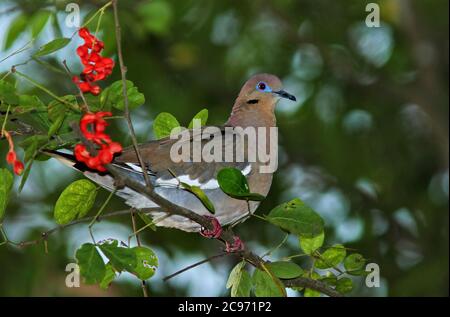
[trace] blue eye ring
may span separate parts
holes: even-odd
[[[272,90],[269,85],[268,86],[265,82],[261,81],[262,82],[258,82],[257,86],[256,84],[256,89],[260,91],[267,92],[271,92]]]

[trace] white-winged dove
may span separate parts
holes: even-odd
[[[217,174],[223,167],[234,167],[241,170],[247,179],[251,192],[258,193],[264,196],[268,194],[272,181],[272,172],[261,173],[260,168],[262,163],[249,161],[247,155],[243,162],[181,162],[175,163],[171,158],[170,153],[171,147],[179,140],[168,137],[139,145],[140,152],[148,168],[147,172],[157,194],[174,203],[199,214],[207,216],[212,215],[197,197],[179,186],[179,181],[194,185],[199,186],[213,203],[215,207],[215,212],[214,216],[222,226],[236,223],[243,220],[258,207],[259,201],[250,201],[248,206],[247,201],[233,198],[223,192],[219,186],[217,179]],[[295,101],[295,97],[282,90],[282,84],[277,76],[269,74],[259,74],[250,78],[243,86],[234,104],[230,117],[221,129],[201,142],[209,141],[213,138],[224,138],[224,127],[263,127],[268,128],[277,126],[274,110],[276,104],[280,98],[286,98]],[[114,180],[111,175],[90,170],[81,163],[77,163],[72,155],[56,152],[51,155],[80,171],[88,178],[110,191],[114,191]],[[197,232],[202,231],[200,225],[184,217],[176,215],[168,215],[164,212],[154,211],[152,215],[156,226],[171,227],[190,232]],[[144,184],[144,178],[133,147],[129,147],[116,157],[113,163]],[[151,200],[127,187],[115,191],[118,196],[124,198],[127,204],[138,209],[159,207]],[[193,142],[191,137],[186,142]],[[223,140],[224,147],[227,141]]]

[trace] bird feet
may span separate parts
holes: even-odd
[[[219,238],[221,235],[223,230],[222,227],[219,222],[215,217],[209,216],[203,216],[210,221],[213,227],[212,229],[209,229],[202,227],[199,233],[203,236],[207,238]],[[227,253],[231,253],[241,251],[244,249],[244,245],[242,241],[238,236],[234,236],[233,239],[233,243],[226,242],[225,250]]]
[[[207,219],[210,220],[213,226],[213,230],[212,228],[211,230],[203,227],[201,228],[200,233],[201,235],[207,238],[217,238],[221,235],[223,230],[222,227],[219,222],[215,217],[209,216],[203,216]]]
[[[244,250],[244,244],[241,239],[237,236],[235,236],[233,237],[234,241],[233,244],[226,242],[226,247],[225,251],[228,253],[231,253],[240,251]]]

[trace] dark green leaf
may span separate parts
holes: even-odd
[[[13,176],[11,172],[5,168],[1,168],[0,171],[0,223],[5,213],[6,208],[9,198],[13,183]]]
[[[339,279],[336,284],[336,291],[337,291],[342,294],[350,293],[353,288],[353,284],[351,279],[349,278],[344,277],[344,278]]]
[[[319,268],[320,269],[325,269],[337,266],[339,263],[343,261],[346,255],[346,250],[344,246],[339,244],[336,244],[328,249],[320,255],[320,257],[315,263],[315,267]]]
[[[258,297],[281,297],[285,296],[280,288],[281,282],[275,277],[270,276],[268,273],[259,269],[255,269],[254,273],[252,277],[252,283],[254,287],[255,295]]]
[[[318,249],[323,245],[324,239],[324,233],[323,230],[320,234],[314,237],[309,238],[305,236],[299,238],[300,245],[305,254],[311,255]]]
[[[232,197],[236,199],[248,200],[261,201],[266,197],[256,193],[251,193],[247,180],[240,170],[235,168],[222,168],[218,173],[217,178],[219,185],[223,192]]]
[[[156,139],[159,139],[164,138],[170,136],[171,133],[174,128],[180,127],[180,125],[177,119],[172,115],[171,114],[166,112],[161,112],[163,113],[158,114],[153,123],[153,129]]]
[[[122,80],[118,80],[112,84],[101,93],[100,100],[101,104],[103,104],[107,107],[111,106],[123,111],[125,107],[123,91],[123,84]],[[145,103],[145,96],[139,92],[137,87],[135,87],[132,81],[126,80],[126,88],[128,99],[128,106],[130,110],[134,109],[141,105]]]
[[[332,286],[335,286],[337,282],[337,278],[333,273],[329,272],[327,272],[326,276],[321,277],[320,280]]]
[[[111,283],[115,278],[116,277],[116,273],[112,265],[108,262],[105,267],[105,273],[103,278],[99,285],[103,289],[107,289]]]
[[[267,264],[267,265],[270,270],[276,277],[284,279],[290,279],[298,277],[302,275],[303,273],[303,269],[295,263],[286,261],[276,261],[278,262],[274,262]]]
[[[346,257],[344,261],[344,267],[347,271],[349,273],[353,273],[358,272],[362,270],[366,262],[364,258],[361,254],[355,253]]]
[[[14,105],[18,103],[19,102],[19,98],[17,94],[16,95],[16,90],[14,86],[10,83],[4,80],[0,80],[0,101],[9,104]]]
[[[48,116],[50,120],[50,121],[54,122],[58,120],[62,116],[66,115],[67,113],[71,111],[70,106],[67,104],[63,103],[58,100],[52,100],[48,105]],[[72,95],[68,95],[61,97],[61,99],[68,103],[75,105],[76,105],[76,97]]]
[[[76,256],[77,262],[80,268],[80,273],[84,280],[86,284],[91,284],[100,283],[104,278],[106,270],[105,265],[101,256],[94,245],[90,243],[84,243],[76,252]]]
[[[32,136],[26,138],[26,139],[19,143],[19,145],[23,148],[25,152],[24,161],[27,162],[34,159],[37,154],[37,150],[39,149],[46,144],[47,144],[48,140],[49,140],[47,136],[39,135],[34,135]]]
[[[291,233],[301,237],[312,238],[318,236],[323,232],[324,223],[322,218],[312,209],[297,198],[289,202],[281,204],[273,209],[267,216],[267,220],[272,223]]]
[[[12,111],[16,114],[21,114],[29,112],[34,110],[39,111],[46,110],[47,108],[43,102],[36,96],[32,95],[19,95],[19,99],[18,104]]]
[[[70,40],[70,38],[57,38],[47,43],[40,47],[39,51],[37,51],[34,55],[33,53],[33,57],[39,57],[43,56],[48,55],[63,48],[64,47],[69,44]]]
[[[182,188],[190,192],[196,196],[208,210],[209,211],[213,214],[215,213],[215,208],[213,204],[208,197],[200,187],[196,186],[192,186],[186,183],[182,182],[180,182]]]
[[[95,184],[86,179],[82,179],[74,182],[67,187],[61,194],[56,203],[54,213],[54,218],[58,224],[66,224],[73,220],[78,216],[78,219],[86,215],[93,206],[97,192]]]
[[[36,38],[41,32],[47,23],[52,14],[53,13],[47,10],[38,10],[33,16],[30,21],[31,29],[31,34],[33,38]]]
[[[48,137],[50,137],[57,133],[58,131],[61,127],[64,121],[65,117],[64,115],[59,117],[51,124],[51,125],[48,132]]]
[[[205,126],[208,118],[208,111],[207,109],[203,109],[195,115],[191,121],[188,127],[188,129],[193,129],[194,120],[200,120],[200,126]]]
[[[133,273],[137,265],[137,259],[136,252],[129,248],[120,247],[117,245],[117,241],[111,243],[106,242],[98,246],[104,255],[108,258],[115,269],[120,272],[124,270]]]
[[[20,14],[12,21],[9,28],[7,32],[6,38],[4,46],[4,50],[6,50],[10,48],[25,29],[28,23],[28,18],[25,14]]]

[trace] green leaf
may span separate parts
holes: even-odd
[[[137,212],[137,213],[144,223],[150,227],[153,231],[156,231],[156,226],[151,218],[146,214],[142,212]]]
[[[68,105],[59,101],[60,100],[52,100],[48,105],[48,116],[50,120],[50,121],[54,122],[58,120],[62,116],[64,116],[70,112],[71,112]],[[76,97],[72,95],[68,95],[61,97],[61,99],[68,103],[75,105],[76,105],[77,101],[76,102]]]
[[[13,183],[13,176],[11,172],[5,168],[1,168],[0,171],[0,223],[3,218],[9,198]]]
[[[346,269],[347,273],[352,274],[359,275],[360,271],[364,271],[363,269],[366,261],[362,255],[357,253],[355,253],[346,257],[344,261],[344,268]]]
[[[193,118],[190,123],[188,127],[188,129],[193,129],[194,121],[195,119],[200,120],[200,126],[205,126],[208,118],[208,111],[207,109],[203,109],[197,113]]]
[[[226,284],[226,288],[228,289],[232,287],[238,280],[242,270],[245,267],[246,263],[245,261],[242,261],[235,265],[235,266],[230,273],[229,277]]]
[[[36,110],[37,111],[42,111],[48,109],[45,105],[37,96],[33,95],[19,95],[18,105],[12,109],[15,114],[22,114]]]
[[[173,12],[172,8],[170,4],[166,2],[160,1],[156,2],[152,1],[150,2],[145,2],[141,5],[137,11],[142,20],[141,22],[146,30],[159,35],[163,35],[167,33],[173,18]]]
[[[284,203],[274,208],[266,217],[269,222],[291,233],[301,237],[312,238],[318,236],[323,232],[324,224],[323,219],[311,208],[298,198],[297,198],[288,202]]]
[[[52,14],[53,13],[47,10],[38,10],[33,16],[30,21],[32,38],[36,38],[41,32],[47,23]]]
[[[133,273],[137,265],[137,259],[136,252],[129,248],[119,247],[116,240],[111,243],[106,242],[99,245],[100,249],[103,253],[110,261],[112,265],[116,270],[120,272],[125,270],[129,272]]]
[[[321,296],[321,292],[319,292],[319,291],[308,288],[306,288],[304,292],[304,297],[319,297]]]
[[[260,201],[266,198],[259,194],[255,193],[251,193],[249,187],[247,180],[240,170],[235,168],[222,168],[218,173],[217,178],[219,185],[223,192],[232,197],[236,199]]]
[[[213,214],[215,213],[215,208],[213,204],[205,193],[200,187],[196,186],[192,186],[186,183],[182,182],[180,182],[182,188],[190,192],[196,196],[208,210],[210,212]]]
[[[245,270],[242,270],[241,273],[239,281],[232,286],[231,291],[231,296],[234,297],[249,297],[252,286],[252,280],[249,273]]]
[[[47,144],[48,140],[49,140],[47,136],[39,135],[34,135],[29,137],[28,137],[19,143],[19,145],[23,148],[25,152],[24,161],[27,162],[34,159],[34,158],[37,154],[37,150],[41,148],[43,146]]]
[[[88,180],[83,179],[74,182],[67,187],[61,194],[56,203],[54,213],[54,217],[57,223],[62,225],[68,223],[77,217],[80,218],[86,215],[92,207],[94,203],[97,194],[96,185]]]
[[[171,133],[174,128],[180,127],[180,125],[176,118],[171,114],[166,112],[161,112],[163,113],[158,114],[153,123],[153,129],[156,139],[161,139],[170,136]]]
[[[14,19],[10,25],[9,29],[8,29],[4,47],[4,51],[10,48],[25,29],[28,23],[28,18],[25,14],[20,14]]]
[[[304,292],[304,296],[307,297],[320,297],[321,295],[322,294],[318,291],[312,289],[306,288],[305,288]],[[314,280],[318,280],[322,277],[315,271],[305,271],[304,273],[304,277],[309,278]]]
[[[116,275],[116,273],[112,265],[108,262],[105,267],[105,272],[104,276],[99,285],[100,287],[101,288],[106,290],[114,279],[115,279]]]
[[[342,294],[350,293],[353,288],[353,283],[351,279],[346,277],[339,279],[336,284],[336,291],[337,291]]]
[[[275,278],[271,276],[266,272],[256,268],[252,277],[252,282],[254,287],[255,295],[258,297],[280,297],[285,296],[281,290],[279,285],[282,285],[280,281]],[[279,284],[275,281],[278,280]]]
[[[130,249],[135,252],[136,260],[136,265],[133,270],[137,277],[142,280],[146,280],[150,278],[154,275],[155,271],[158,266],[158,260],[155,254],[151,249],[144,247],[138,247],[140,246]]]
[[[320,280],[332,286],[336,286],[337,281],[337,277],[331,272],[329,270],[326,274],[326,276],[321,277]]]
[[[9,104],[14,105],[18,103],[19,102],[19,98],[17,94],[16,95],[16,90],[14,86],[10,83],[4,80],[0,80],[0,101]]]
[[[84,243],[76,252],[75,256],[78,264],[80,268],[80,273],[84,280],[86,284],[91,284],[100,283],[104,278],[106,270],[105,265],[101,256],[94,245],[91,243]]]
[[[43,56],[48,55],[63,48],[64,47],[69,44],[70,40],[70,38],[57,38],[47,43],[40,47],[40,48],[34,55],[33,53],[33,57],[39,57]]]
[[[267,265],[270,270],[276,277],[284,279],[290,279],[298,277],[302,275],[303,273],[303,269],[295,263],[286,261],[278,261],[276,262],[268,263]]]
[[[48,137],[50,137],[57,133],[58,131],[61,127],[64,121],[65,117],[65,115],[58,117],[51,125],[49,128],[48,134]]]
[[[229,276],[226,286],[227,288],[231,288],[231,297],[250,297],[250,292],[252,285],[252,280],[248,272],[244,268],[246,263],[245,261],[241,261],[233,268]]]
[[[299,240],[300,246],[305,253],[306,254],[311,255],[318,249],[323,245],[324,239],[324,232],[323,230],[320,234],[314,237],[309,238],[304,236],[305,237],[300,237]]]
[[[346,250],[344,246],[339,244],[336,244],[328,249],[320,255],[320,257],[315,263],[315,267],[321,269],[325,269],[337,266],[339,263],[343,261],[346,255]]]
[[[122,80],[118,80],[112,84],[107,88],[103,91],[100,97],[100,103],[107,107],[111,106],[116,108],[120,110],[124,110],[125,106],[125,101],[123,93],[123,84]],[[145,96],[139,92],[137,87],[135,87],[132,81],[126,80],[126,87],[128,99],[128,106],[130,110],[134,109],[141,105],[145,103]]]

